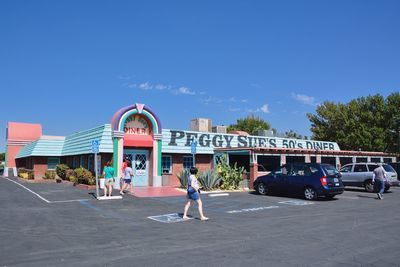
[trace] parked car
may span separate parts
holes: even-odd
[[[258,194],[266,195],[271,192],[286,193],[284,194],[302,195],[305,199],[310,200],[316,199],[321,196],[332,198],[336,195],[343,193],[344,189],[340,176],[340,172],[333,166],[328,164],[308,163],[291,163],[279,167],[267,175],[259,176],[254,183],[254,188]]]
[[[345,186],[351,186],[364,187],[367,192],[376,192],[377,190],[372,182],[373,170],[378,167],[378,163],[351,163],[343,166],[340,170],[342,177],[342,181]],[[388,181],[385,182],[385,191],[389,190],[391,186],[395,185],[399,185],[398,177],[396,171],[391,166],[387,164],[383,164],[383,168],[384,168],[388,175]]]
[[[400,175],[399,177],[400,173],[400,162],[392,162],[387,164],[389,164],[389,165],[393,167],[397,174],[398,175],[397,178],[399,181]]]

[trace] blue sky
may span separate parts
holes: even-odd
[[[303,135],[310,135],[310,123],[305,114],[314,111],[319,103],[330,101],[345,103],[354,98],[379,93],[385,96],[400,89],[400,1],[375,0],[347,1],[277,1],[132,1],[73,1],[33,1],[1,0],[0,6],[0,88],[2,97],[0,113],[0,151],[4,151],[6,122],[11,121],[42,123],[44,135],[66,135],[110,122],[112,116],[119,108],[135,103],[145,103],[160,117],[163,128],[188,129],[190,120],[197,117],[211,118],[214,125],[228,125],[249,114],[260,116],[281,132],[291,129]]]

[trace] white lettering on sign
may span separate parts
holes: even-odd
[[[125,124],[124,131],[125,134],[136,135],[149,135],[150,133],[148,124],[146,120],[141,116],[137,114],[128,117]]]

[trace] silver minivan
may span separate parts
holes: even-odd
[[[378,167],[378,163],[351,163],[343,166],[340,170],[342,177],[342,181],[345,186],[353,186],[364,187],[367,192],[375,192],[374,185],[372,182],[373,170]],[[383,164],[383,168],[384,168],[388,175],[388,180],[385,185],[385,192],[392,186],[399,186],[398,176],[396,172],[393,167],[387,164]]]

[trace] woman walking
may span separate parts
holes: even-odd
[[[205,221],[209,220],[209,218],[205,217],[203,213],[202,202],[200,198],[199,187],[200,189],[199,183],[195,175],[196,175],[198,171],[196,167],[191,167],[190,172],[190,176],[188,177],[187,198],[188,199],[186,204],[184,208],[184,213],[182,217],[185,220],[190,219],[187,215],[189,209],[191,204],[191,200],[197,202],[198,206],[198,211],[200,215],[200,220]]]
[[[127,166],[124,171],[123,175],[124,181],[120,191],[121,196],[122,195],[124,195],[124,190],[128,188],[130,185],[130,191],[132,191],[132,181],[133,175],[134,177],[133,171],[131,167],[132,165],[130,161],[126,161]]]

